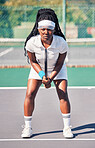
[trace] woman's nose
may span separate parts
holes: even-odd
[[[48,30],[46,28],[45,30],[45,34],[48,34]]]

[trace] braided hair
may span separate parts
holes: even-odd
[[[54,35],[56,35],[60,36],[64,38],[64,40],[66,40],[64,35],[61,30],[59,25],[57,16],[54,11],[54,10],[46,8],[38,10],[37,16],[36,17],[36,21],[34,26],[31,32],[27,38],[26,39],[24,47],[25,53],[24,55],[26,56],[27,52],[26,54],[26,50],[25,47],[27,42],[30,38],[39,34],[38,29],[38,22],[44,20],[50,20],[54,22],[55,24]]]

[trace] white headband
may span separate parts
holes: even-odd
[[[53,30],[54,30],[55,26],[55,23],[53,21],[47,20],[43,20],[39,22],[38,23],[38,29],[47,28]]]

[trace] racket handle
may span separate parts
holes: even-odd
[[[50,88],[51,86],[51,84],[47,85],[49,86],[44,85],[45,88]]]
[[[45,73],[46,81],[48,79],[47,76],[47,49],[45,49]]]

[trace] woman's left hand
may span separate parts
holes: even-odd
[[[46,80],[46,78],[44,75],[43,78],[42,83],[44,84],[45,88],[50,88],[51,86],[51,80],[48,76]]]

